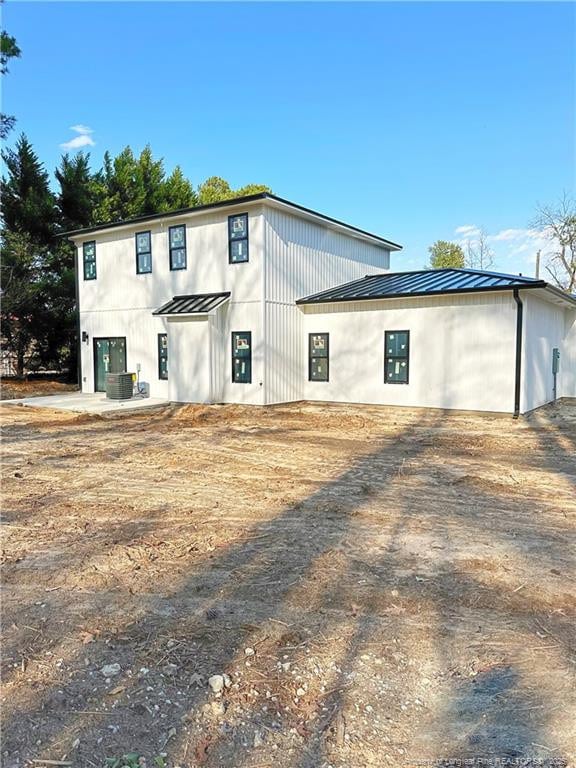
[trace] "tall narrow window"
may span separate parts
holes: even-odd
[[[251,369],[252,355],[251,332],[232,332],[232,381],[235,383],[251,383]]]
[[[152,273],[151,231],[144,232],[136,233],[136,268],[137,274]]]
[[[329,382],[329,334],[325,333],[319,334],[309,334],[309,381]]]
[[[97,278],[96,265],[96,242],[93,241],[83,243],[83,266],[84,280],[93,280]]]
[[[170,270],[181,270],[186,269],[187,265],[186,242],[186,229],[185,225],[178,225],[169,228],[169,238]]]
[[[229,247],[229,263],[238,263],[249,261],[248,245],[248,214],[238,214],[229,216],[228,221]]]
[[[385,383],[408,384],[409,380],[409,339],[410,335],[409,331],[385,331],[385,364],[384,379]]]
[[[158,334],[158,378],[162,380],[168,380],[168,342],[166,333]]]

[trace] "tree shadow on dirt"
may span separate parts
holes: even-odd
[[[87,650],[72,648],[65,662],[71,670],[70,682],[56,681],[6,723],[4,748],[10,757],[31,758],[38,753],[37,739],[41,732],[42,756],[57,755],[57,744],[81,738],[76,759],[89,762],[136,747],[148,755],[159,751],[155,724],[161,715],[151,711],[142,693],[160,682],[171,700],[178,701],[178,690],[183,691],[179,710],[166,719],[166,751],[180,760],[184,740],[193,740],[191,764],[249,766],[254,750],[250,747],[240,756],[235,745],[253,735],[250,725],[223,727],[223,716],[201,720],[212,731],[209,739],[199,742],[196,733],[169,736],[172,723],[179,727],[211,700],[205,689],[209,674],[237,670],[247,645],[256,646],[255,661],[244,670],[234,695],[241,699],[247,721],[257,709],[260,727],[276,732],[301,727],[293,755],[278,755],[278,764],[318,767],[327,757],[327,743],[344,739],[338,718],[351,704],[346,701],[347,675],[376,635],[382,645],[382,631],[400,636],[411,631],[405,616],[390,612],[397,603],[432,608],[437,624],[429,628],[439,669],[452,658],[455,630],[443,626],[448,619],[457,626],[463,617],[449,599],[452,594],[468,611],[512,608],[507,590],[488,587],[447,559],[443,567],[417,578],[421,563],[408,551],[402,537],[415,518],[412,500],[416,493],[432,493],[435,486],[403,483],[411,462],[425,461],[427,471],[440,460],[428,456],[428,442],[410,438],[435,429],[445,417],[423,417],[408,425],[402,433],[387,436],[404,445],[404,456],[390,461],[388,440],[375,451],[359,457],[347,470],[296,505],[292,505],[273,518],[253,525],[238,542],[215,554],[195,560],[185,578],[163,595],[143,596],[135,615],[127,615],[115,638],[90,643]],[[341,635],[342,641],[328,691],[316,691],[321,704],[311,703],[306,717],[299,716],[292,683],[285,697],[278,695],[265,714],[251,693],[255,676],[270,674],[263,660],[266,652],[276,668],[287,654],[295,655],[314,637]],[[536,693],[522,690],[522,676],[511,662],[479,673],[477,681],[453,687],[443,715],[448,720],[470,700],[471,734],[481,740],[474,754],[482,756],[489,742],[504,755],[507,741],[483,734],[479,705],[497,685],[496,700],[503,692],[531,707]],[[506,527],[502,525],[487,533],[476,509],[501,504],[498,493],[477,488],[464,511],[456,494],[449,501],[444,514],[465,528],[468,536],[500,537]],[[375,497],[379,508],[392,519],[381,554],[363,564],[350,544],[359,545],[378,529],[373,522],[368,531],[358,520]],[[124,671],[118,678],[119,704],[114,710],[108,705],[110,688],[97,670],[114,659]],[[534,721],[510,748],[527,754],[532,741],[540,741],[546,722]],[[319,581],[304,605],[299,595],[300,586],[320,579],[316,567],[334,558],[332,578]],[[457,547],[448,530],[420,507],[418,511],[447,550]],[[86,674],[83,653],[89,653],[94,686],[90,699],[85,700],[81,679]],[[364,569],[363,578],[374,578],[367,588],[353,589],[345,583],[355,567]],[[535,513],[526,528],[532,536],[538,527],[537,510],[524,500],[525,511]],[[567,557],[561,541],[550,542],[549,558]],[[525,621],[547,609],[544,604],[521,609]],[[167,668],[173,659],[179,668],[171,679]],[[512,535],[505,544],[524,553]],[[395,694],[414,698],[413,690],[397,690]],[[16,719],[29,724],[27,731],[15,727]],[[90,714],[106,704],[107,715]],[[392,726],[399,713],[391,710]],[[111,714],[114,722],[102,724]],[[522,607],[519,594],[514,605]],[[202,685],[193,677],[200,673]]]

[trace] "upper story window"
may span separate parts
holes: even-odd
[[[324,333],[318,334],[309,334],[309,381],[318,381],[329,382],[329,334]]]
[[[137,274],[152,273],[151,231],[149,231],[136,233],[135,237],[136,245],[136,270]]]
[[[90,241],[83,243],[83,270],[84,280],[93,280],[97,278],[96,263],[96,241]]]
[[[385,383],[409,384],[409,339],[410,335],[409,331],[385,331],[385,372],[384,379]]]
[[[248,262],[249,258],[248,245],[248,214],[247,213],[228,216],[229,252],[229,263],[235,263]]]
[[[170,270],[181,270],[186,269],[187,265],[186,242],[186,229],[185,225],[169,226],[169,240]]]

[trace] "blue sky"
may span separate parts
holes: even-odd
[[[148,142],[170,169],[178,163],[195,184],[212,175],[222,175],[234,185],[265,182],[278,194],[404,244],[404,251],[393,256],[393,269],[420,268],[427,259],[427,246],[438,238],[458,240],[481,225],[490,235],[499,270],[532,274],[534,253],[542,243],[529,226],[537,204],[551,202],[575,188],[576,82],[575,5],[549,2],[343,3],[25,2],[6,0],[3,23],[22,48],[22,58],[13,63],[3,88],[3,110],[18,117],[16,133],[24,130],[50,171],[57,163],[64,143],[83,135],[98,166],[106,149],[116,153],[129,143],[138,152]],[[91,128],[91,133],[71,130],[71,126]]]

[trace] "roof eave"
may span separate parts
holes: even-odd
[[[528,290],[536,288],[545,288],[549,287],[544,281],[540,281],[533,284],[529,284],[513,286],[501,286],[483,287],[463,288],[458,290],[418,291],[407,293],[401,293],[387,294],[376,296],[352,296],[336,298],[331,297],[325,298],[315,298],[312,296],[296,300],[296,305],[331,304],[366,301],[379,301],[393,299],[405,299],[445,295],[457,295],[473,293],[486,293],[519,290]]]
[[[72,241],[86,235],[108,230],[133,228],[138,225],[153,221],[192,215],[228,207],[243,206],[261,202],[265,202],[276,207],[286,208],[305,215],[305,216],[347,231],[351,235],[373,242],[377,245],[390,251],[399,251],[403,249],[401,245],[380,236],[298,204],[267,192],[263,192],[247,196],[220,201],[213,203],[170,211],[163,213],[136,217],[128,219],[60,233],[59,237],[65,237]]]

